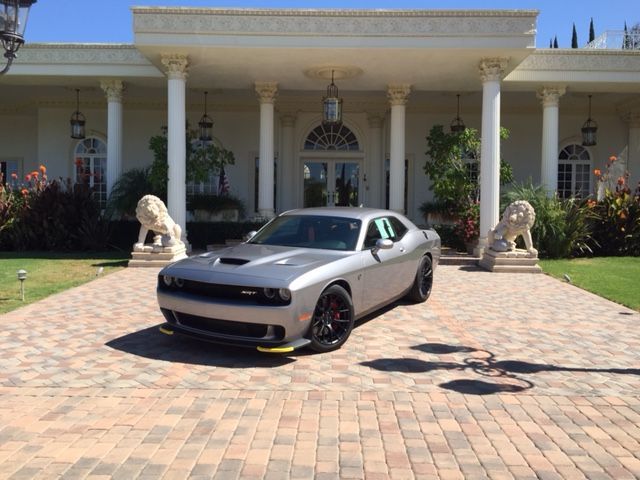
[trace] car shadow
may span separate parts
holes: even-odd
[[[627,375],[640,375],[640,368],[602,368],[568,367],[551,364],[529,362],[518,360],[498,360],[492,352],[467,346],[436,343],[426,343],[411,347],[412,349],[429,354],[443,355],[454,354],[470,354],[458,361],[427,361],[417,358],[385,358],[362,362],[361,364],[380,371],[391,371],[411,373],[426,373],[438,370],[463,371],[470,371],[483,377],[496,379],[492,381],[476,379],[461,379],[439,384],[441,388],[467,394],[484,395],[499,393],[516,393],[533,388],[536,384],[522,375],[534,375],[541,372],[563,372],[607,373]]]
[[[108,347],[130,354],[154,360],[161,360],[176,363],[229,368],[274,368],[295,362],[295,358],[278,354],[259,353],[255,348],[226,345],[199,340],[176,334],[171,336],[165,335],[159,331],[159,325],[121,336],[106,343]]]

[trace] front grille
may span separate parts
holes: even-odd
[[[179,325],[192,329],[204,332],[221,335],[240,337],[246,337],[258,339],[273,340],[275,341],[284,339],[284,328],[280,326],[270,326],[261,324],[238,322],[207,318],[183,313],[175,312],[174,315]]]
[[[181,292],[204,297],[211,299],[232,300],[241,300],[244,304],[267,305],[285,305],[290,304],[290,300],[285,302],[276,295],[272,300],[265,297],[263,289],[258,287],[238,286],[217,284],[188,280],[184,280],[182,285],[178,287],[174,284],[167,286],[160,275],[158,279],[158,288],[160,291],[175,292]]]

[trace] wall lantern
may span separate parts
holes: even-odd
[[[0,75],[8,72],[19,48],[24,42],[24,35],[30,7],[37,0],[0,0],[0,37],[4,51],[4,56],[7,60],[6,66],[0,71]]]
[[[597,123],[591,119],[591,99],[592,95],[588,95],[589,101],[589,109],[588,118],[581,128],[583,142],[582,140],[582,146],[593,146],[597,144],[597,138],[596,134],[597,130]]]
[[[207,114],[207,97],[208,93],[206,90],[204,93],[204,114],[201,118],[198,124],[199,126],[199,140],[204,142],[212,140],[212,132],[213,122],[211,118]]]
[[[79,110],[79,89],[76,89],[76,111],[72,115],[70,120],[71,130],[71,138],[78,139],[85,139],[85,125],[86,121],[84,116]]]
[[[17,277],[20,282],[20,286],[21,298],[23,302],[25,300],[24,291],[24,281],[26,280],[27,276],[27,271],[23,269],[21,269],[17,271]]]
[[[457,112],[456,116],[450,125],[450,129],[452,133],[461,133],[465,131],[466,127],[459,114],[460,112],[460,94],[457,94]]]
[[[322,124],[328,126],[342,124],[342,106],[343,100],[339,97],[338,88],[334,82],[334,71],[332,70],[331,84],[327,88],[327,93],[322,102],[323,104],[323,117]]]

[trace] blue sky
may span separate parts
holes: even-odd
[[[557,35],[560,48],[570,48],[572,25],[575,21],[580,47],[588,41],[589,18],[593,17],[596,36],[607,30],[622,30],[625,20],[629,27],[640,22],[640,11],[637,0],[540,0],[536,1],[460,0],[446,1],[384,0],[340,0],[308,1],[226,0],[222,1],[206,0],[40,0],[32,7],[25,37],[27,42],[103,42],[132,43],[132,19],[129,6],[186,6],[252,8],[279,8],[418,9],[539,9],[537,47],[548,47],[550,39]]]

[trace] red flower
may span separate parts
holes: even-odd
[[[597,177],[601,176],[601,170],[596,168],[595,170],[594,168],[594,175],[599,176]]]
[[[625,178],[622,176],[620,176],[617,181],[618,186],[619,185],[623,185],[625,182]]]
[[[25,179],[28,183],[31,179],[31,176],[32,175],[28,174],[25,177]]]
[[[83,162],[81,158],[76,158],[75,162],[74,162],[77,167],[79,167],[83,166]]]
[[[12,179],[15,180],[19,177],[17,175],[16,173],[12,173],[11,176]]]

